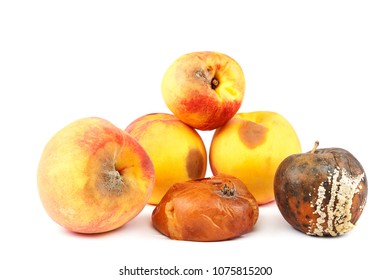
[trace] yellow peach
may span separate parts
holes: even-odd
[[[125,130],[139,142],[148,154],[152,161],[155,169],[156,177],[155,184],[149,202],[151,204],[158,204],[169,188],[175,183],[195,179],[203,178],[206,172],[207,162],[207,153],[203,142],[200,136],[195,129],[185,124],[173,115],[162,113],[155,113],[143,116],[133,121]]]
[[[228,174],[236,177],[243,181],[249,190],[255,197],[259,204],[264,204],[274,200],[274,193],[273,182],[276,170],[283,159],[292,154],[301,153],[301,147],[299,139],[292,125],[280,114],[272,112],[257,111],[259,112],[241,113],[236,115],[230,121],[220,128],[216,130],[211,141],[210,152],[210,164],[213,174]]]
[[[208,52],[194,52],[183,55],[174,61],[164,74],[162,81],[162,92],[163,98],[168,108],[181,120],[185,123],[199,130],[212,130],[221,126],[234,116],[240,107],[244,97],[245,85],[245,78],[242,70],[239,64],[232,58],[224,54],[217,52]]]
[[[151,193],[155,177],[153,165],[147,154],[132,136],[103,119],[90,117],[78,120],[64,127],[53,136],[46,145],[42,153],[37,172],[38,188],[41,201],[46,211],[51,218],[60,225],[71,231],[81,233],[98,233],[110,231],[119,228],[135,217],[144,208]]]

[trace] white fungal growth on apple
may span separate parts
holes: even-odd
[[[306,234],[313,235],[322,236],[326,233],[332,236],[341,235],[351,230],[355,226],[351,221],[352,216],[351,209],[354,195],[360,192],[361,188],[361,181],[364,180],[364,173],[361,174],[354,177],[350,176],[346,169],[335,168],[332,174],[330,172],[326,182],[322,182],[318,189],[317,198],[315,204],[311,203],[311,207],[315,208],[312,214],[316,214],[320,216],[315,220],[311,220],[309,229]],[[324,200],[326,196],[326,191],[325,184],[331,185],[330,192],[330,197],[329,202],[325,205]]]
[[[324,210],[323,203],[324,197],[325,199],[326,190],[324,186],[323,187],[324,182],[322,182],[318,189],[317,200],[315,204],[315,212],[314,210],[313,214],[318,214],[319,216],[316,221],[316,227],[314,231],[314,234],[319,235],[321,236],[324,230],[322,224],[325,222],[326,214],[323,210]],[[328,179],[329,181],[329,176]]]

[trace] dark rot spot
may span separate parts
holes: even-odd
[[[306,170],[309,166],[308,162],[304,162],[300,164],[297,166],[299,172],[305,172]]]
[[[240,126],[239,131],[239,135],[241,140],[247,147],[252,149],[261,144],[265,141],[268,128],[267,128],[261,124],[258,124],[254,122],[250,121],[246,121]]]
[[[203,176],[204,164],[204,159],[202,153],[197,149],[191,149],[188,154],[186,160],[186,167],[187,173],[189,178],[193,180],[198,179]]]

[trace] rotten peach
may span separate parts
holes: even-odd
[[[233,176],[219,175],[210,178],[206,178],[184,182],[174,184],[168,191],[154,210],[152,214],[152,221],[153,225],[158,231],[172,239],[192,241],[218,241],[231,239],[252,231],[258,219],[259,211],[256,200],[243,183],[243,182]]]
[[[195,52],[182,55],[171,64],[165,73],[162,80],[162,96],[168,108],[181,120],[185,123],[197,129],[204,130],[212,130],[221,126],[234,116],[240,107],[244,97],[245,87],[245,80],[243,72],[239,64],[232,58],[224,53],[205,51],[203,52]]]
[[[98,233],[110,231],[119,228],[135,217],[144,208],[151,193],[155,176],[152,162],[144,150],[133,137],[104,119],[91,117],[78,120],[64,127],[53,136],[46,145],[42,153],[37,172],[38,188],[41,201],[46,211],[51,218],[60,225],[71,231],[81,233]]]
[[[242,180],[249,190],[255,197],[259,204],[265,204],[274,200],[274,192],[273,183],[275,172],[281,161],[286,157],[292,154],[301,152],[301,147],[299,139],[292,125],[281,115],[274,112],[258,111],[247,113],[239,113],[223,126],[215,131],[212,140],[210,148],[210,161],[211,169],[214,175],[222,173],[234,176]]]
[[[142,116],[131,123],[125,130],[138,141],[148,154],[153,163],[156,175],[155,184],[149,202],[151,204],[158,204],[170,186],[177,182],[191,180],[201,178],[205,176],[207,164],[207,156],[205,147],[203,141],[196,130],[182,122],[174,115],[162,113],[155,113]]]

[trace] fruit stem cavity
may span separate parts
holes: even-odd
[[[211,85],[212,89],[216,89],[218,87],[219,83],[219,81],[215,78],[213,78],[211,82]]]
[[[227,197],[231,197],[235,196],[236,189],[234,184],[232,182],[232,186],[231,188],[225,183],[222,188],[221,191],[223,196]]]
[[[123,180],[119,171],[115,170],[110,170],[112,171],[109,171],[104,174],[105,178],[104,179],[106,191],[107,189],[109,192],[113,192],[119,195],[123,192],[123,188],[125,187],[125,184]]]

